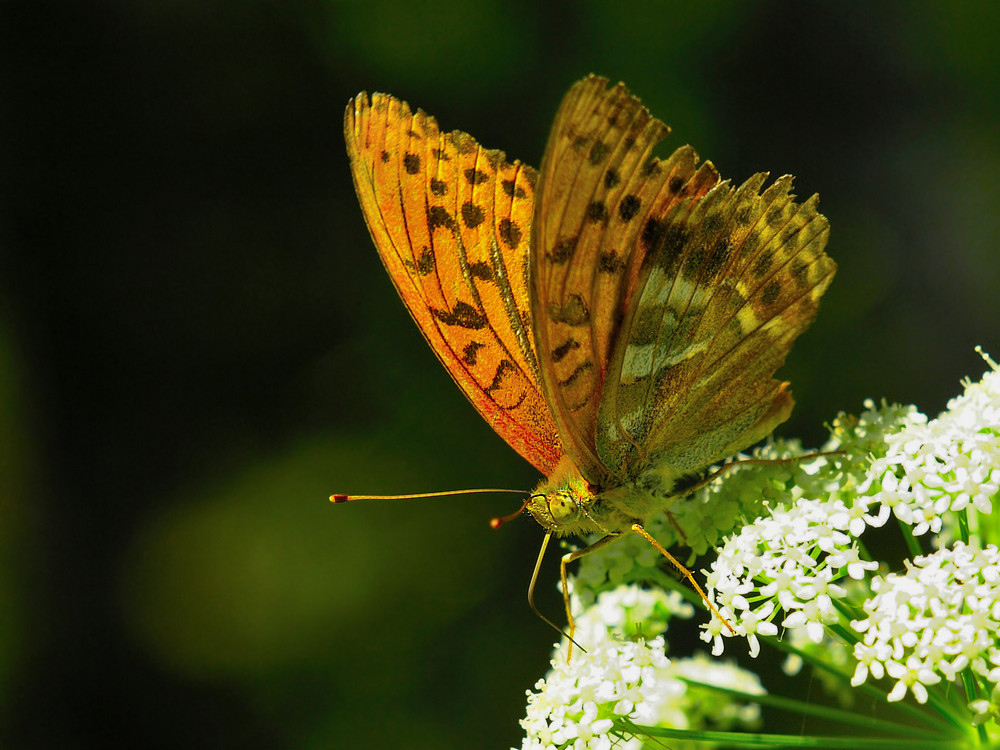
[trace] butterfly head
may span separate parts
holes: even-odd
[[[527,509],[540,525],[560,536],[574,534],[603,531],[602,527],[593,517],[592,512],[599,501],[597,488],[582,477],[579,471],[565,460],[551,476],[537,487],[528,500]]]

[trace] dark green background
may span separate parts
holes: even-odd
[[[529,520],[492,532],[486,520],[516,506],[509,495],[331,507],[329,492],[399,492],[482,486],[531,487],[539,477],[481,422],[453,386],[410,322],[378,262],[354,195],[341,135],[342,108],[359,89],[388,91],[515,157],[537,165],[558,100],[574,80],[592,71],[623,80],[675,131],[666,148],[689,142],[737,182],[760,170],[794,173],[801,197],[818,191],[833,228],[828,250],[841,267],[813,329],[800,341],[783,373],[794,385],[799,407],[782,433],[820,442],[822,422],[872,396],[915,402],[931,415],[984,367],[972,348],[980,343],[999,357],[1000,17],[995,3],[583,2],[369,0],[350,2],[3,2],[0,269],[0,745],[19,748],[130,747],[156,748],[503,747],[519,743],[525,691],[545,672],[553,633],[529,612],[523,597],[541,533]],[[560,617],[551,568],[542,587],[543,607]]]

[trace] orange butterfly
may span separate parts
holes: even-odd
[[[631,530],[641,534],[667,554],[642,528],[645,520],[691,490],[690,477],[763,438],[788,417],[793,403],[787,384],[773,379],[796,337],[808,327],[837,266],[824,253],[829,223],[816,211],[817,197],[795,204],[788,175],[761,192],[767,175],[757,174],[737,188],[721,181],[715,167],[684,145],[663,161],[650,154],[670,130],[621,85],[593,75],[571,87],[556,116],[539,171],[481,146],[465,132],[442,132],[433,118],[388,95],[360,93],[345,113],[345,136],[357,193],[376,247],[402,299],[439,359],[478,411],[508,443],[547,477],[529,497],[525,507],[550,535],[601,533],[599,543],[563,557],[564,585],[567,563]]]

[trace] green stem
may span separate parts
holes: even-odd
[[[887,691],[865,682],[852,689],[871,698],[915,721],[918,721],[932,728],[938,727],[934,717],[910,704],[901,702],[887,703]],[[760,641],[765,641],[777,650],[797,656],[814,668],[822,670],[839,678],[846,684],[850,684],[853,674],[826,662],[807,652],[799,649],[773,636],[763,637],[759,635]],[[958,722],[950,721],[954,726],[962,726]]]
[[[928,730],[922,727],[913,727],[907,724],[884,720],[849,712],[842,709],[819,705],[805,701],[768,694],[754,694],[687,679],[680,678],[685,682],[691,685],[748,701],[786,711],[799,715],[808,715],[833,721],[841,724],[857,726],[872,731],[901,736],[908,735],[927,738]],[[947,736],[941,736],[939,740],[947,740]]]
[[[898,526],[906,544],[911,559],[921,556],[923,553],[918,540],[913,535],[911,526],[897,519]]]
[[[957,518],[959,530],[959,536],[962,542],[966,544],[969,544],[970,532],[967,513],[963,511],[957,514]]]
[[[720,743],[733,747],[804,748],[841,748],[849,750],[885,749],[898,750],[901,746],[901,738],[889,738],[883,739],[860,736],[833,737],[829,736],[789,735],[703,730],[699,731],[640,726],[626,720],[620,720],[615,723],[624,734],[639,736],[656,737]],[[946,750],[968,748],[967,737],[946,739],[922,739],[906,738],[905,743],[906,750]]]
[[[970,703],[980,697],[980,686],[975,675],[970,667],[966,667],[960,674],[966,697],[966,702]],[[976,728],[981,744],[985,744],[988,738],[985,726],[981,724]]]
[[[858,549],[860,558],[867,561],[871,561],[875,560],[859,536],[853,540]]]

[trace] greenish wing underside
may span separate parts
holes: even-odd
[[[598,423],[597,445],[601,458],[614,472],[633,478],[650,467],[668,466],[680,473],[698,471],[762,439],[787,418],[793,403],[786,384],[773,379],[796,337],[809,326],[837,267],[823,251],[828,237],[828,221],[816,211],[817,195],[798,205],[790,192],[792,177],[784,176],[760,194],[766,175],[759,173],[737,188],[722,182],[701,199],[677,204],[662,217],[662,235],[644,265],[641,291],[627,313],[609,371]]]

